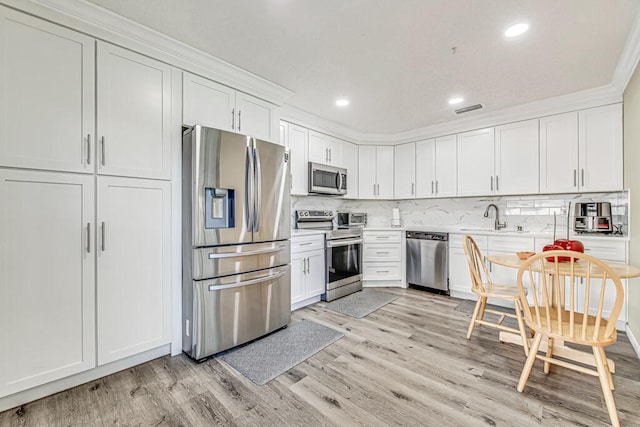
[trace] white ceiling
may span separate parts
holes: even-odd
[[[396,133],[457,119],[447,101],[453,95],[463,96],[466,100],[461,106],[482,103],[486,112],[610,84],[627,38],[640,7],[639,0],[232,0],[87,0],[294,91],[287,104],[358,132],[381,134]],[[531,29],[525,36],[508,40],[502,36],[507,26],[520,21],[529,22]],[[337,108],[334,103],[338,96],[347,96],[352,102],[348,108]]]

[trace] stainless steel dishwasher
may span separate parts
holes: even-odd
[[[422,288],[449,295],[448,265],[448,233],[407,231],[406,235],[407,253],[407,281],[408,285]]]

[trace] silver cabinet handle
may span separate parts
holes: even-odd
[[[575,168],[573,171],[573,179],[574,183],[573,186],[576,187],[577,187],[577,171]]]
[[[241,131],[241,110],[239,110],[238,113],[238,131]]]
[[[432,179],[431,184],[431,194],[434,194],[434,182]]]
[[[490,190],[493,191],[493,176],[491,176],[490,179]]]
[[[391,252],[385,251],[376,251],[376,254],[388,254]]]
[[[101,165],[104,166],[105,166],[105,138],[103,135],[101,138]]]
[[[584,186],[585,185],[584,174],[584,169],[581,169],[581,186]]]
[[[328,163],[329,159],[329,149],[327,148],[325,148],[325,161],[327,161]]]
[[[411,195],[414,195],[415,194],[414,189],[415,189],[415,185],[413,182],[411,185]]]
[[[377,194],[379,197],[380,193],[379,188],[379,184],[375,184],[377,185]]]
[[[235,108],[233,108],[231,114],[231,120],[232,118],[231,125],[231,129],[234,130],[235,130]]]
[[[89,223],[87,223],[87,253],[90,253],[91,251],[91,224]]]
[[[436,179],[435,184],[435,193],[437,194],[439,192],[438,187],[438,182]]]
[[[499,191],[499,176],[496,175],[495,179],[496,185],[496,191]]]
[[[329,160],[330,164],[332,160],[332,151],[330,147],[329,149]]]
[[[308,257],[306,259],[306,266],[307,264],[306,271],[308,273],[310,273],[310,261]]]
[[[376,270],[376,273],[389,273],[389,270]]]
[[[91,163],[91,134],[87,134],[87,165],[90,165]]]
[[[105,252],[105,222],[101,222],[101,251]]]
[[[391,237],[389,236],[376,236],[376,239],[388,239]]]

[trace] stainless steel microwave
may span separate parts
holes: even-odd
[[[309,162],[309,193],[317,194],[338,195],[343,195],[347,193],[347,169],[322,164]]]

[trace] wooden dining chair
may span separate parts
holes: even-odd
[[[613,426],[620,426],[612,391],[614,387],[610,370],[603,347],[613,344],[616,340],[616,323],[622,307],[624,295],[620,278],[603,262],[587,254],[563,250],[544,252],[533,256],[522,265],[518,272],[517,281],[526,324],[536,332],[517,387],[518,392],[523,391],[536,357],[544,362],[544,372],[548,374],[551,363],[580,372],[599,377],[607,409]],[[564,359],[554,358],[553,349],[554,340],[562,341],[591,347],[595,361],[596,370],[571,363]],[[546,354],[537,354],[543,338],[548,340]],[[528,304],[523,283],[526,279],[532,295]],[[569,257],[570,261],[559,261],[563,257]]]
[[[529,354],[529,344],[522,315],[520,303],[520,295],[516,284],[495,284],[492,280],[483,257],[476,243],[472,237],[467,235],[462,236],[464,250],[469,267],[472,285],[472,292],[476,294],[478,298],[473,312],[472,317],[467,334],[467,339],[470,339],[473,331],[476,324],[487,326],[514,333],[519,334],[522,338],[525,355]],[[486,308],[488,298],[493,298],[505,300],[512,302],[514,306],[515,314],[507,313]],[[518,329],[503,325],[503,320],[508,317],[517,319]],[[485,313],[490,313],[499,316],[496,322],[489,321],[484,318]]]

